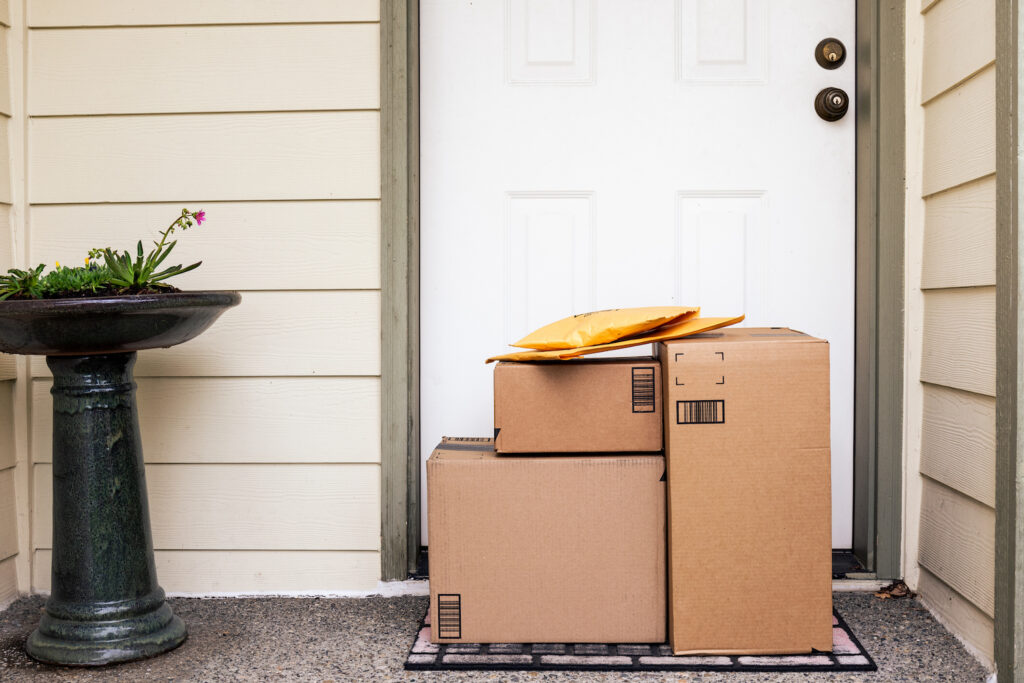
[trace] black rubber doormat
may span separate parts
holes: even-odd
[[[833,652],[802,655],[749,656],[745,655],[715,656],[702,655],[674,656],[667,644],[584,644],[562,643],[506,644],[474,644],[470,643],[432,644],[430,640],[430,614],[428,609],[404,666],[408,670],[537,670],[610,671],[698,671],[773,672],[876,671],[878,667],[839,614],[834,611],[833,624]]]

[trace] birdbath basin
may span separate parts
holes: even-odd
[[[241,301],[238,292],[186,292],[133,296],[0,302],[0,353],[44,355],[53,376],[53,524],[51,592],[39,625],[26,642],[27,654],[40,661],[60,665],[95,666],[150,657],[175,648],[187,638],[187,629],[167,604],[156,574],[133,374],[137,351],[185,343],[207,329],[223,312]]]

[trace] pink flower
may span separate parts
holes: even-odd
[[[201,210],[195,213],[194,215],[197,225],[201,225],[205,219],[205,211]]]

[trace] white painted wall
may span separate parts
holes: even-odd
[[[989,668],[993,667],[995,427],[995,175],[994,0],[926,0],[908,3],[906,43],[907,75],[907,200],[905,394],[905,574],[908,584],[920,593],[925,603]]]
[[[91,246],[126,246],[155,235],[183,206],[207,211],[208,223],[182,236],[177,253],[183,262],[202,258],[204,266],[173,283],[185,289],[240,289],[244,300],[199,339],[178,348],[141,353],[136,372],[158,573],[163,587],[173,593],[337,593],[375,589],[380,575],[379,4],[376,0],[313,0],[302,2],[203,0],[140,3],[129,0],[28,0],[17,13],[16,70],[24,69],[25,84],[16,90],[24,115],[12,118],[12,135],[27,146],[27,155],[14,159],[17,221],[12,240],[0,234],[0,257],[28,264],[78,261]],[[0,605],[11,582],[6,489],[17,483],[24,524],[18,573],[21,591],[48,591],[50,552],[50,376],[41,358],[23,363],[13,412],[4,401],[6,383],[0,380],[0,435],[11,420],[23,438],[18,469],[0,441]],[[6,176],[0,171],[0,203],[13,200]],[[0,141],[6,139],[6,118],[0,116]]]

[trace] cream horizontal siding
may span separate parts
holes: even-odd
[[[921,286],[925,289],[995,285],[995,213],[995,175],[989,176],[929,197],[926,204],[923,268]]]
[[[376,24],[326,24],[318,25],[192,27],[185,32],[179,27],[34,31],[29,42],[30,59],[29,113],[36,116],[45,115],[244,111],[342,110],[379,108],[379,32]],[[163,73],[163,79],[152,79],[152,73]],[[67,61],[68,53],[78,57]]]
[[[13,258],[13,243],[11,225],[11,206],[0,202],[0,273],[6,273],[8,269],[16,265]],[[16,356],[0,354],[0,382],[15,379],[17,375],[16,370]],[[0,409],[0,420],[4,419]]]
[[[14,557],[4,560],[0,560],[0,609],[3,609],[16,599],[19,593],[18,589],[17,574]]]
[[[12,111],[11,92],[8,86],[10,82],[10,59],[9,55],[10,45],[10,36],[9,19],[0,19],[0,52],[2,56],[0,60],[0,81],[5,87],[0,88],[0,114],[10,118]],[[7,17],[8,13],[4,11],[4,8],[0,7],[0,17]],[[5,159],[10,160],[9,154]]]
[[[925,385],[924,390],[924,415],[922,427],[921,466],[922,473],[994,509],[995,505],[995,398],[934,385]]]
[[[143,445],[159,576],[163,587],[176,593],[333,592],[373,589],[380,575],[380,178],[379,3],[375,1],[186,0],[169,4],[113,0],[28,0],[27,136],[28,262],[75,263],[92,247],[126,248],[151,240],[183,207],[206,210],[208,223],[180,235],[172,263],[202,261],[204,266],[173,283],[185,289],[238,289],[244,300],[196,340],[174,348],[140,352],[136,371]],[[51,532],[50,378],[42,358],[29,364],[32,507],[32,586],[47,590]]]
[[[378,377],[352,378],[157,378],[138,377],[138,410],[145,424],[141,439],[146,463],[274,463],[286,460],[307,463],[379,463],[380,453],[380,382]],[[32,456],[35,463],[51,463],[52,433],[52,412],[38,409],[32,413]],[[33,383],[33,405],[46,406],[52,382],[40,378]]]
[[[17,554],[18,548],[16,527],[13,523],[16,517],[16,501],[14,485],[14,468],[0,470],[0,520],[4,520],[4,524],[0,525],[0,558],[6,559]]]
[[[995,65],[987,68],[961,85],[930,101],[925,107],[923,189],[925,197],[995,172]]]
[[[191,342],[168,349],[140,351],[136,376],[269,376],[321,375],[336,376],[379,374],[379,293],[375,291],[298,291],[294,292],[244,292],[241,306],[228,311],[205,333]],[[33,374],[39,376],[50,374],[43,358],[33,357],[31,363]]]
[[[964,599],[954,590],[926,569],[922,569],[918,589],[922,601],[939,619],[946,627],[969,642],[977,651],[990,662],[994,660],[994,623],[992,618]]]
[[[921,380],[990,396],[995,396],[995,287],[990,287],[933,290],[925,292],[925,300]]]
[[[169,261],[186,264],[202,260],[205,265],[174,280],[182,289],[303,290],[375,290],[380,288],[379,241],[380,206],[378,201],[267,201],[259,202],[203,202],[210,223],[181,235]],[[33,208],[30,263],[74,263],[91,248],[115,245],[129,245],[147,236],[139,235],[140,226],[158,226],[169,222],[182,207],[181,203],[47,205]]]
[[[372,591],[377,585],[375,577],[380,561],[378,553],[354,551],[190,551],[156,550],[155,555],[157,571],[161,586],[170,593],[228,594],[278,593],[327,594],[338,592],[341,585],[347,591]],[[33,583],[41,592],[50,590],[51,550],[38,550],[34,552]],[[0,592],[3,586],[2,567],[0,563]]]
[[[284,199],[357,199],[380,198],[379,134],[379,112],[234,113],[130,116],[46,117],[29,120],[29,199],[33,204],[119,202],[188,202]]]
[[[170,2],[127,0],[26,0],[29,27],[143,26],[147,25],[238,24],[313,22],[379,22],[379,0],[303,0],[299,2],[284,0],[177,0]]]
[[[27,503],[24,496],[20,496],[16,480],[17,470],[17,449],[15,439],[15,395],[17,372],[16,357],[0,353],[0,609],[4,608],[19,595],[17,564],[19,552],[19,506]],[[12,228],[12,167],[15,163],[12,157],[12,133],[16,131],[11,124],[12,107],[11,92],[11,20],[9,2],[0,2],[0,273],[6,273],[8,269],[16,265],[14,257],[15,240]]]
[[[994,617],[994,601],[995,513],[993,509],[977,502],[941,484],[925,479],[923,487],[921,519],[920,564],[938,577],[988,615]]]
[[[379,466],[373,465],[278,464],[256,465],[154,465],[146,465],[154,548],[165,550],[328,550],[336,549],[378,551],[380,546]],[[33,529],[33,550],[52,548],[52,466],[38,463],[33,469],[36,522]]]
[[[911,510],[907,524],[917,526],[918,590],[926,604],[980,655],[991,661],[994,606],[995,444],[995,123],[995,0],[926,0],[920,5],[924,15],[910,20],[920,22],[923,41],[908,40],[908,49],[922,51],[907,63],[921,63],[919,108],[910,118],[923,117],[922,158],[907,161],[920,167],[920,194],[924,199],[921,243],[907,246],[921,255],[919,312],[920,404],[920,423],[907,428],[920,428],[920,479],[911,483],[920,495],[920,510]]]
[[[927,65],[923,73],[922,94],[923,100],[927,101],[965,79],[995,61],[995,40],[959,40],[963,36],[995,35],[995,0],[944,0],[925,15],[924,63]],[[950,49],[950,45],[956,45],[956,49]]]
[[[12,201],[11,196],[10,135],[10,120],[8,116],[0,115],[0,151],[2,162],[0,162],[0,205],[10,205]]]

